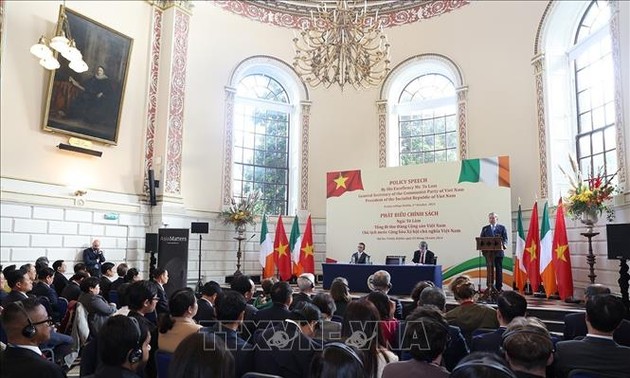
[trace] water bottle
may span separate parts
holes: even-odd
[[[371,265],[370,256],[368,255],[366,255],[366,263],[367,265]]]

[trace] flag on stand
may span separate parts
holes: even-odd
[[[533,292],[537,292],[540,284],[539,259],[540,242],[539,237],[540,237],[538,223],[538,215],[537,204],[535,201],[526,240],[523,261],[527,271],[527,275]]]
[[[353,171],[329,172],[327,174],[327,198],[340,196],[346,192],[358,190],[363,190],[363,187],[360,170],[351,170]]]
[[[510,177],[509,156],[500,156],[487,158],[462,160],[458,183],[465,182],[471,182],[475,183],[482,182],[490,186],[495,186],[510,187]]]
[[[549,220],[547,202],[545,202],[541,223],[540,256],[540,266],[541,276],[547,298],[555,294],[557,290],[556,277],[552,261],[552,242],[553,238]]]
[[[273,276],[275,272],[274,252],[273,246],[268,230],[266,219],[266,215],[263,215],[263,220],[260,233],[260,251],[259,260],[263,268],[263,279],[268,278]]]
[[[302,268],[302,272],[314,273],[314,261],[313,240],[312,229],[311,216],[309,215],[306,225],[303,237],[301,241],[300,254],[299,266]]]
[[[294,219],[289,240],[289,246],[291,253],[292,266],[292,270],[294,275],[298,276],[302,273],[299,265],[299,259],[301,243],[301,237],[299,229],[299,220],[297,214]]]
[[[287,281],[291,278],[292,272],[292,265],[288,241],[286,235],[281,216],[279,216],[275,234],[274,244],[273,246],[275,259],[279,274],[282,280]]]
[[[566,229],[562,199],[560,199],[556,214],[555,231],[552,245],[553,265],[556,275],[558,290],[561,299],[564,300],[569,297],[573,297],[573,280],[572,275],[570,254],[569,250],[567,233]]]
[[[519,204],[518,212],[517,225],[517,231],[516,246],[514,268],[514,277],[517,291],[523,292],[525,285],[527,276],[526,269],[523,263],[523,255],[525,248],[525,238],[522,221],[522,214],[521,205]]]

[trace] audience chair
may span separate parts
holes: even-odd
[[[157,370],[157,378],[168,378],[169,367],[173,356],[173,354],[165,351],[158,350],[156,353],[155,358]]]
[[[68,302],[67,298],[59,297],[57,302],[59,303],[57,305],[58,309],[59,319],[57,320],[61,321],[63,320],[67,312],[68,308]]]

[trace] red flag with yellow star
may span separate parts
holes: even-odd
[[[281,216],[279,216],[276,227],[274,243],[273,247],[274,251],[275,262],[280,276],[282,280],[287,281],[291,278],[292,272],[291,252],[289,248],[289,243],[286,235]]]
[[[559,294],[562,300],[573,296],[573,282],[569,249],[562,199],[560,199],[557,210],[556,216],[554,237],[552,244],[553,266],[556,273],[556,279]]]
[[[314,273],[314,257],[312,229],[311,217],[309,214],[307,221],[303,238],[301,243],[300,252],[299,265],[302,271],[301,273]]]
[[[353,171],[329,172],[327,174],[327,198],[340,196],[346,192],[357,190],[363,190],[363,187],[360,170],[351,170]]]
[[[527,275],[533,292],[537,292],[539,290],[540,282],[540,238],[538,222],[538,215],[537,204],[535,201],[533,209],[529,227],[526,240],[523,261],[527,271]]]

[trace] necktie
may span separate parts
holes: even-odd
[[[493,224],[491,227],[491,231],[493,236],[495,235],[495,227]]]
[[[420,258],[419,262],[422,263],[424,263],[424,251],[421,251]]]

